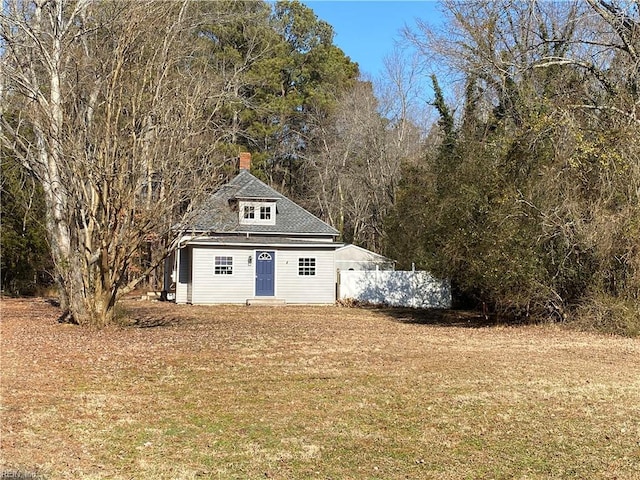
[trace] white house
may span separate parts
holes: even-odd
[[[336,299],[336,275],[335,250],[343,245],[336,242],[339,232],[249,173],[251,156],[241,153],[239,174],[212,194],[197,210],[186,235],[182,236],[179,247],[172,259],[173,267],[172,283],[175,287],[175,301],[179,303],[204,304],[285,303],[308,304],[333,304]]]

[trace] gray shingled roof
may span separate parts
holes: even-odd
[[[332,236],[336,236],[340,233],[332,227],[298,205],[256,178],[248,170],[241,170],[239,174],[228,183],[222,186],[197,208],[189,230],[213,233],[275,233]],[[238,209],[232,207],[235,200],[276,200],[276,225],[240,225]]]
[[[195,237],[189,241],[190,244],[207,245],[246,245],[267,247],[275,245],[282,246],[294,246],[298,247],[303,246],[318,248],[338,249],[345,244],[323,240],[319,240],[312,237],[294,238],[280,236],[254,235],[249,236],[229,234],[231,235],[226,235],[199,237]]]

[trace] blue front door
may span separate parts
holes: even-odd
[[[256,273],[255,296],[274,296],[275,251],[256,251]]]

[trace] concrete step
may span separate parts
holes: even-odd
[[[268,305],[277,306],[286,305],[286,301],[283,299],[271,297],[255,297],[246,300],[246,306],[255,305]]]

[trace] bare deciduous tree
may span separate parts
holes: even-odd
[[[87,0],[6,0],[0,13],[0,104],[0,139],[42,183],[46,203],[48,232],[63,308],[76,323],[99,326],[113,322],[115,302],[157,265],[153,264],[133,277],[128,269],[136,252],[153,239],[164,239],[188,212],[188,205],[217,180],[216,170],[221,165],[212,160],[219,134],[209,123],[220,106],[222,89],[202,53],[202,43],[210,40],[197,35],[198,22],[213,20],[191,14],[192,2],[99,2]],[[160,261],[171,245],[154,257]]]
[[[308,154],[307,165],[314,169],[315,183],[312,190],[316,201],[325,217],[342,232],[344,239],[375,251],[381,251],[383,246],[383,225],[387,214],[395,199],[395,190],[399,179],[401,163],[410,155],[418,155],[420,135],[418,129],[407,119],[401,116],[393,121],[383,117],[378,110],[379,106],[369,82],[360,82],[355,88],[341,97],[335,110],[328,118],[320,117],[312,132],[315,149]]]

